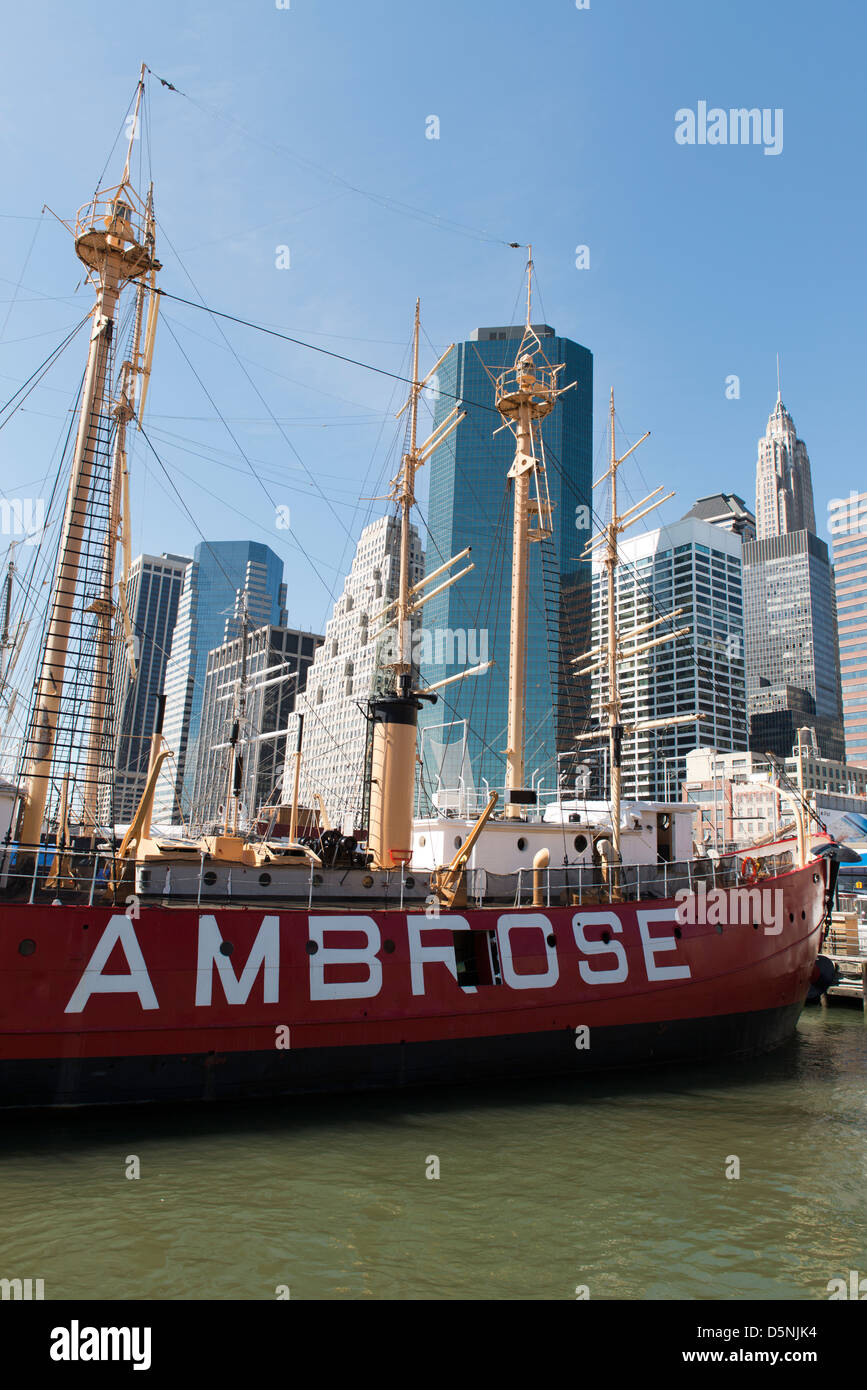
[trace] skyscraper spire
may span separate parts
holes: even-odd
[[[769,418],[765,436],[759,441],[756,480],[756,516],[758,540],[804,530],[816,534],[814,503],[809,457],[804,442],[797,438],[794,422],[781,400],[779,354],[777,360],[778,395],[775,407]]]

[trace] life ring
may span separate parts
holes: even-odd
[[[742,881],[749,883],[756,883],[758,876],[758,871],[759,867],[758,862],[755,858],[747,856],[741,862],[740,872]]]

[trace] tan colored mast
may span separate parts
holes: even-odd
[[[91,707],[89,746],[84,773],[84,827],[89,831],[95,830],[100,812],[99,799],[99,773],[105,741],[110,732],[110,700],[109,683],[115,612],[113,591],[116,554],[124,497],[127,471],[126,454],[126,432],[128,423],[135,415],[136,375],[141,372],[140,348],[144,301],[148,288],[141,280],[137,288],[131,355],[122,365],[120,389],[114,411],[116,426],[111,481],[109,522],[104,541],[102,578],[100,594],[89,609],[96,614],[97,627]],[[128,532],[128,521],[125,517],[124,528]],[[125,592],[120,602],[125,608]],[[124,620],[128,623],[128,615],[124,610]]]
[[[619,690],[616,615],[615,574],[618,562],[617,537],[617,471],[619,464],[616,455],[614,393],[612,388],[610,394],[609,426],[610,434],[611,518],[608,531],[605,566],[607,580],[609,757],[611,786],[612,826],[612,843],[615,854],[615,862],[619,862],[621,847],[621,790],[622,782],[621,759],[623,730],[621,721],[622,705]]]
[[[377,618],[387,619],[381,632],[396,624],[396,654],[391,666],[395,674],[395,690],[371,701],[372,749],[368,841],[373,867],[387,869],[410,862],[416,757],[417,715],[422,699],[436,700],[434,695],[412,691],[412,615],[443,588],[461,576],[455,575],[437,590],[421,595],[424,581],[414,586],[410,585],[411,510],[415,502],[416,472],[465,417],[457,404],[420,446],[417,441],[418,402],[422,390],[452,349],[452,343],[423,380],[419,379],[420,300],[416,301],[413,340],[413,371],[409,397],[397,418],[409,407],[409,448],[402,458],[400,473],[391,482],[390,499],[398,505],[401,522],[399,579],[397,601],[388,605]],[[395,616],[386,618],[393,608]]]
[[[508,705],[506,763],[506,818],[519,819],[524,815],[523,807],[535,800],[532,792],[526,789],[524,749],[527,649],[527,625],[530,542],[550,534],[551,511],[543,462],[535,457],[534,429],[553,409],[559,395],[570,387],[558,388],[556,382],[562,366],[539,366],[534,359],[541,354],[541,345],[531,326],[532,248],[529,247],[526,326],[513,368],[501,375],[496,382],[496,407],[515,436],[516,449],[509,475],[514,484]],[[531,478],[536,482],[536,496],[531,498]],[[531,516],[537,516],[537,526],[531,526]]]
[[[27,794],[18,832],[22,845],[33,846],[39,843],[48,792],[84,536],[89,524],[89,492],[98,451],[100,422],[107,409],[108,377],[118,295],[127,283],[159,268],[147,236],[145,208],[129,183],[129,167],[144,84],[144,65],[139,82],[123,179],[118,186],[97,192],[92,202],[79,211],[74,229],[75,247],[97,292],[81,406],[68,488],[46,638],[36,692],[27,769]],[[84,798],[95,804],[88,790]]]

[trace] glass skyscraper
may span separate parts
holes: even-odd
[[[420,669],[425,682],[433,683],[487,659],[495,663],[486,673],[445,687],[436,706],[425,707],[419,717],[422,770],[420,809],[426,811],[434,794],[439,801],[485,799],[487,789],[502,788],[505,782],[513,493],[508,478],[516,443],[495,409],[494,377],[513,366],[524,326],[477,329],[468,341],[457,344],[439,372],[435,425],[461,400],[468,416],[432,457],[425,561],[427,575],[469,545],[474,570],[423,607]],[[525,784],[555,790],[558,776],[557,752],[575,752],[574,735],[586,726],[590,692],[573,677],[571,660],[589,645],[590,570],[577,560],[589,534],[592,476],[592,352],[544,324],[534,326],[548,364],[565,364],[558,380],[561,387],[574,383],[541,426],[553,519],[553,537],[530,545],[525,741]]]
[[[838,609],[841,675],[847,761],[867,765],[867,492],[854,493],[846,500],[831,504],[830,524],[832,533]]]
[[[747,695],[750,718],[750,748],[759,753],[770,752],[781,758],[790,756],[800,726],[815,727],[819,750],[824,757],[842,761],[844,752],[837,617],[834,583],[825,542],[809,531],[801,530],[744,545],[744,574]]]
[[[207,658],[209,652],[237,634],[239,593],[244,590],[251,627],[286,626],[285,595],[282,560],[265,544],[246,541],[201,542],[186,570],[165,681],[166,707],[163,735],[174,756],[165,764],[160,778],[154,812],[156,820],[177,821],[179,805],[186,817],[190,812]]]
[[[131,820],[144,789],[149,761],[150,745],[156,717],[157,697],[163,690],[166,667],[172,643],[183,579],[191,558],[165,554],[159,556],[139,555],[131,566],[127,594],[127,607],[134,638],[137,670],[135,681],[131,679],[124,649],[118,646],[114,661],[115,711],[117,727],[114,819],[123,824]]]

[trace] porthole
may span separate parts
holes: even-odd
[[[371,888],[373,885],[373,877],[368,874],[363,877],[362,882],[362,886],[367,889]]]
[[[575,836],[574,841],[574,847],[577,852],[582,853],[587,849],[588,841],[586,835],[580,834]]]
[[[677,925],[674,929],[674,935],[677,940],[682,939],[682,929]]]
[[[319,874],[313,874],[313,885],[317,887],[321,886],[323,882],[323,877]]]
[[[395,944],[393,940],[387,939],[383,944],[383,948],[385,952],[390,954],[395,951]]]
[[[553,948],[556,947],[557,941],[556,935],[553,933],[549,933],[546,939],[549,946]]]
[[[517,841],[517,849],[520,851],[524,851],[527,846],[527,840],[523,837],[519,837]]]
[[[319,948],[317,942],[309,939],[306,944],[305,949],[308,955],[312,955],[317,953]]]
[[[211,886],[217,882],[217,874],[213,871],[207,871],[203,877],[203,881],[206,885]]]
[[[34,940],[28,938],[21,941],[18,948],[20,954],[25,957],[32,955],[36,949],[36,944]]]
[[[459,849],[463,842],[461,836],[455,836],[454,841],[454,845],[455,849]]]
[[[269,886],[271,883],[271,875],[267,873],[262,873],[259,877],[259,884],[262,886]]]
[[[418,842],[420,847],[426,847],[426,836],[421,835]]]
[[[222,940],[219,949],[221,954],[228,957],[232,955],[234,950],[234,944],[228,941]]]
[[[405,887],[408,889],[413,889],[415,886],[415,878],[409,875],[405,880]]]
[[[610,933],[606,930],[602,932],[601,937],[602,942],[606,945],[610,943],[611,937]]]

